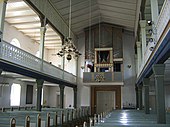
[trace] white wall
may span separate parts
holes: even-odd
[[[123,66],[124,72],[124,86],[122,88],[122,105],[123,103],[125,104],[127,103],[128,104],[130,103],[136,105],[136,101],[135,84],[135,55],[134,44],[135,42],[133,32],[124,31],[123,34],[123,62],[124,68]],[[128,68],[128,65],[131,65],[131,68]]]
[[[49,87],[44,85],[43,86],[43,106],[49,106],[49,99],[50,101],[48,94],[49,96]]]
[[[56,66],[61,68],[62,70],[63,68],[63,57],[59,57],[59,56],[53,54],[59,53],[57,52],[61,49],[56,49],[54,50],[49,50],[48,53],[48,61],[51,62],[52,62],[52,64]],[[74,74],[72,75],[76,75],[76,59],[72,58],[69,62],[65,57],[65,63],[64,70],[68,72]]]
[[[4,40],[10,43],[14,37],[15,38],[18,39],[19,43],[20,41],[21,49],[22,49],[34,55],[36,54],[36,53],[39,49],[39,44],[33,40],[29,38],[29,37],[25,35],[21,32],[20,32],[15,28],[12,26],[11,26],[6,22],[5,21],[4,27],[3,40]],[[44,59],[47,60],[48,52],[48,50],[44,50],[45,54],[44,52],[45,56],[44,54]]]
[[[8,82],[9,84],[10,85],[2,86],[2,92],[3,90],[2,95],[0,98],[0,107],[10,107],[10,98],[11,90],[11,86],[13,83],[20,84],[21,86],[21,93],[20,102],[20,106],[34,106],[36,105],[36,88],[34,83],[23,82],[21,81],[11,79],[7,78],[5,79],[7,84]],[[26,88],[27,84],[32,85],[33,85],[33,104],[28,104],[26,105]],[[2,80],[5,80],[1,78],[3,77],[0,77],[0,82],[2,82]]]
[[[77,96],[77,100],[78,106],[90,106],[90,96],[91,98],[90,91],[90,87],[84,86],[83,83],[83,75],[84,69],[81,69],[81,66],[84,66],[85,56],[84,58],[85,52],[85,38],[84,34],[82,34],[78,36],[78,47],[82,54],[79,58],[78,63],[78,87]]]
[[[53,50],[49,50],[48,53],[48,61],[51,62],[52,62],[52,64],[58,67],[60,66],[62,70],[63,64],[62,66],[63,62],[63,58],[56,55],[58,53],[59,49],[55,49]]]
[[[48,105],[51,107],[56,107],[57,105],[57,95],[58,95],[60,90],[58,86],[49,86],[49,91],[48,98],[49,100]]]
[[[74,97],[73,88],[67,87],[65,87],[64,91],[65,99],[65,103],[64,107],[67,108],[69,107],[70,104],[72,108],[74,105]]]

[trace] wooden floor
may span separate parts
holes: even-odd
[[[166,118],[167,124],[157,124],[157,118],[156,113],[146,114],[145,115],[144,111],[131,110],[115,110],[107,115],[100,123],[96,123],[95,126],[96,127],[121,127],[125,126],[130,127],[170,127],[170,114],[167,113]]]

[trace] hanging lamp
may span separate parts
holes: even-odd
[[[66,55],[66,58],[69,62],[74,56],[74,58],[78,58],[81,54],[78,50],[74,44],[72,39],[71,36],[71,10],[72,12],[71,4],[71,0],[70,0],[70,4],[69,9],[70,7],[69,12],[69,24],[68,37],[65,38],[64,43],[64,44],[61,49],[57,54],[58,56],[62,57]]]

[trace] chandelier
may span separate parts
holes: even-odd
[[[56,54],[61,57],[62,57],[66,55],[68,56],[66,56],[67,60],[71,60],[73,55],[74,58],[78,58],[81,54],[76,47],[72,41],[72,38],[67,37],[65,40],[65,41],[64,45],[63,45],[61,50]]]
[[[70,4],[69,19],[69,37],[66,37],[64,41],[64,44],[61,49],[57,54],[58,56],[62,57],[66,55],[66,58],[68,61],[72,59],[72,57],[77,58],[81,55],[81,54],[76,47],[73,42],[72,38],[70,37],[71,29],[71,0],[70,0]]]

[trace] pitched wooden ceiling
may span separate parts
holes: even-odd
[[[104,22],[113,24],[121,26],[125,29],[129,30],[134,31],[137,17],[137,10],[138,6],[137,6],[140,0],[72,0],[72,15],[71,22],[72,20],[71,27],[72,31],[76,34],[82,33],[87,26],[91,25],[96,24],[100,22]],[[37,14],[22,0],[8,0],[6,16],[5,20],[11,25],[23,33],[31,38],[35,41],[38,42],[40,41],[40,20]],[[47,26],[47,30],[45,43],[45,47],[48,49],[53,49],[57,47],[61,47],[62,42],[61,41],[60,36],[49,26]],[[68,24],[69,18],[69,16],[70,0],[48,0],[58,11],[60,14],[66,21]]]
[[[84,28],[89,26],[90,25],[89,21],[89,17],[91,21],[91,24],[96,24],[100,22],[104,22],[113,24],[121,26],[129,30],[134,31],[135,27],[136,16],[137,10],[137,4],[139,0],[72,0],[72,22],[71,26],[74,33],[78,34],[83,31]],[[49,0],[59,12],[64,19],[68,22],[69,18],[69,11],[70,5],[69,1],[71,0]],[[90,7],[91,4],[91,9]],[[91,17],[90,15],[91,13]]]

